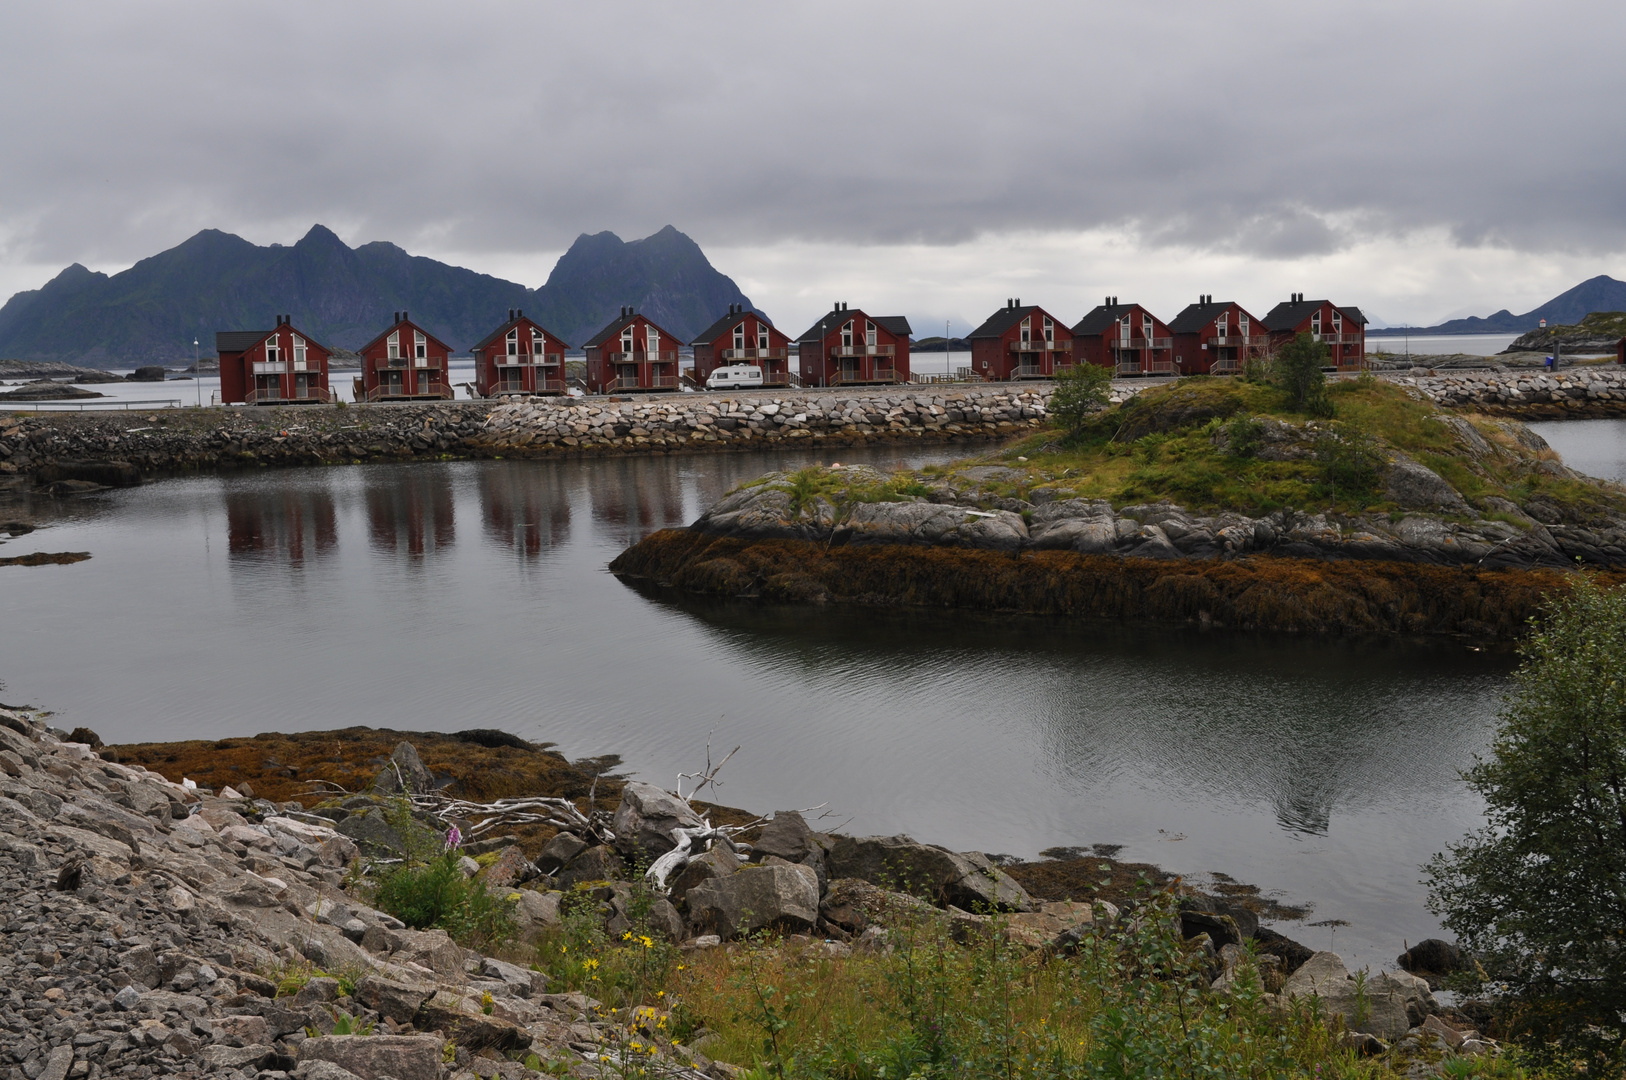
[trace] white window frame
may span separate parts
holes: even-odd
[[[759,350],[765,351],[769,349],[771,341],[767,325],[759,320],[756,324],[757,334],[757,346]]]
[[[506,355],[511,358],[517,357],[519,350],[518,327],[510,329],[505,337]]]
[[[634,340],[634,327],[630,323],[621,333],[622,353],[629,358],[633,352]]]
[[[876,325],[873,322],[866,320],[865,343],[867,348],[875,348],[878,343],[878,337]]]
[[[545,335],[538,329],[532,326],[530,333],[531,341],[531,348],[533,357],[544,355],[546,351]]]
[[[746,334],[745,331],[745,324],[743,321],[734,328],[732,333],[733,343],[733,348],[738,351],[745,349]]]
[[[292,338],[294,364],[297,370],[303,370],[307,362],[307,342],[295,334]]]
[[[1149,344],[1153,337],[1153,318],[1148,314],[1143,314],[1142,319],[1142,326],[1143,336],[1148,342],[1148,348],[1152,347]]]
[[[1019,326],[1019,339],[1021,344],[1030,344],[1032,339],[1031,334],[1031,316],[1023,318]]]
[[[414,330],[414,359],[427,359],[427,340],[425,335],[420,331]]]
[[[1049,344],[1053,344],[1055,340],[1053,320],[1049,316],[1045,316],[1043,320],[1043,328],[1044,340]]]
[[[645,326],[646,344],[646,354],[650,362],[659,362],[659,356],[660,334],[653,326]]]
[[[841,337],[841,348],[850,350],[854,344],[854,323],[850,320],[842,326],[840,331]]]
[[[1312,313],[1311,320],[1311,334],[1319,337],[1322,331],[1321,311],[1319,309]]]
[[[273,334],[266,342],[265,345],[266,361],[270,363],[280,362],[281,353],[278,335]]]
[[[399,335],[399,331],[392,331],[387,339],[387,358],[392,360],[401,358]]]

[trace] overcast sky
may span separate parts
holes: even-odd
[[[1204,291],[1262,311],[1292,290],[1330,296],[1393,322],[1529,307],[1598,272],[1626,279],[1626,2],[1386,2],[889,3],[301,3],[14,3],[1,6],[0,293],[38,286],[71,261],[113,272],[211,226],[263,243],[291,243],[319,220],[352,244],[378,240],[537,286],[576,234],[609,229],[630,240],[670,223],[687,233],[775,319],[800,327],[838,298],[877,313],[909,314],[919,334],[966,330],[1013,294],[1075,319],[1109,292],[1171,314]]]

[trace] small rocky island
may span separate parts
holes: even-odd
[[[1519,420],[1442,408],[1420,390],[1372,379],[1333,386],[1334,418],[1320,419],[1286,411],[1271,388],[1233,380],[1196,379],[1147,391],[1104,411],[1075,437],[1051,430],[981,459],[893,474],[837,465],[759,478],[731,492],[686,529],[660,531],[628,549],[610,567],[621,576],[694,592],[775,600],[892,603],[1108,617],[1142,617],[1251,628],[1345,632],[1445,632],[1495,639],[1518,634],[1544,594],[1584,565],[1612,580],[1626,567],[1626,490],[1577,474]]]

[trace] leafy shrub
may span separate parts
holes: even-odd
[[[404,863],[382,876],[373,898],[375,905],[415,929],[439,928],[469,948],[494,947],[512,939],[517,932],[511,899],[491,895],[483,882],[467,879],[459,865],[460,851],[454,847],[426,864]]]
[[[1086,362],[1081,362],[1058,369],[1055,376],[1055,388],[1048,407],[1049,414],[1073,437],[1082,433],[1089,419],[1107,405],[1109,400],[1112,375],[1108,368]]]
[[[1243,415],[1237,415],[1224,425],[1228,454],[1234,457],[1251,458],[1256,454],[1263,441],[1264,425],[1259,420]]]
[[[1331,487],[1332,498],[1359,499],[1373,493],[1381,476],[1385,461],[1380,445],[1367,431],[1355,424],[1340,424],[1319,433],[1313,441],[1313,452],[1321,479]]]
[[[1332,404],[1326,393],[1326,378],[1322,369],[1330,360],[1330,348],[1323,342],[1316,341],[1309,333],[1302,333],[1278,351],[1272,365],[1274,378],[1278,386],[1285,391],[1292,409],[1318,416],[1332,416]]]
[[[1591,1059],[1576,1070],[1591,1075],[1619,1075],[1626,1058],[1626,951],[1621,950],[1622,884],[1626,879],[1626,683],[1620,660],[1626,652],[1626,588],[1603,589],[1584,579],[1569,595],[1549,600],[1540,623],[1521,648],[1523,658],[1489,755],[1466,773],[1468,784],[1486,801],[1486,826],[1428,863],[1429,904],[1480,967],[1463,981],[1500,991],[1510,1027],[1564,1057]]]

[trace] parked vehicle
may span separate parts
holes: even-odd
[[[759,366],[747,364],[734,364],[717,368],[706,381],[707,389],[714,390],[739,389],[754,389],[763,387],[763,369]]]

